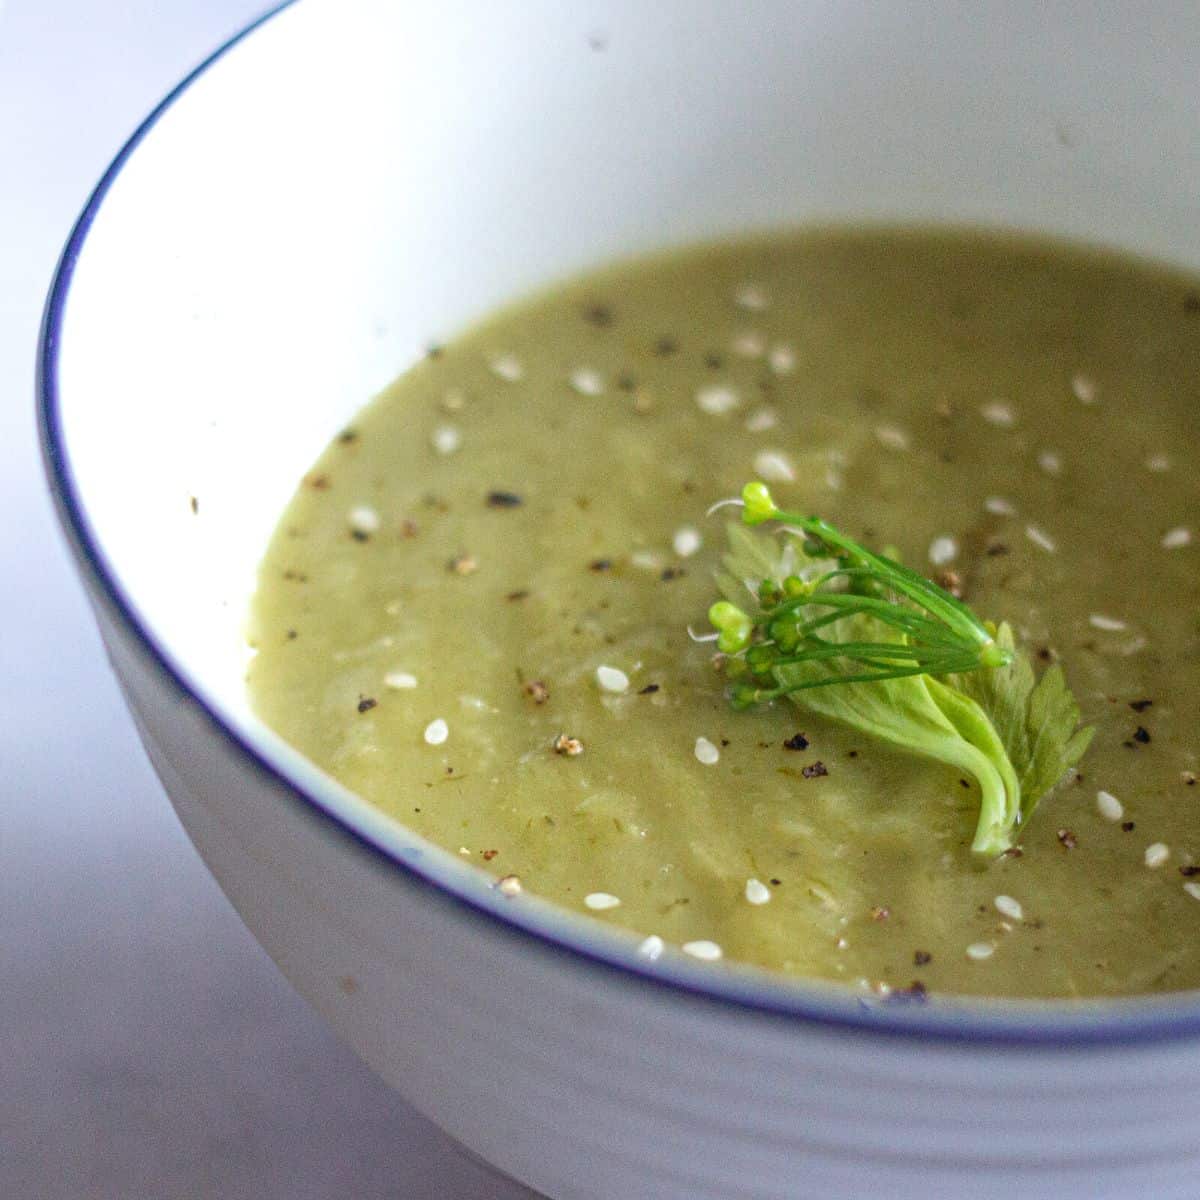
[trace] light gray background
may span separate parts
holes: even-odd
[[[5,1200],[200,1198],[519,1200],[532,1194],[489,1175],[373,1078],[291,990],[247,933],[187,843],[134,737],[51,513],[36,448],[33,411],[34,352],[41,305],[61,245],[95,181],[128,134],[179,77],[266,6],[256,0],[0,0],[0,1043],[0,1196]]]

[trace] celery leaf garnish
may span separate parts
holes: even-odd
[[[909,751],[950,764],[978,781],[981,803],[972,849],[993,856],[1010,848],[1035,805],[1085,752],[1093,731],[1079,728],[1079,708],[1058,667],[1036,679],[1028,658],[1015,646],[1010,628],[983,623],[964,603],[890,557],[874,554],[821,519],[778,510],[764,484],[754,482],[743,490],[743,525],[728,526],[730,548],[717,581],[724,597],[709,612],[732,684],[731,700],[740,709],[786,697],[800,706]],[[745,527],[778,521],[782,536],[764,534]]]

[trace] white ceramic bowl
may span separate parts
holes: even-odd
[[[702,2],[698,0],[406,4],[304,1],[248,31],[178,88],[134,136],[93,195],[68,245],[48,304],[41,361],[45,450],[60,510],[127,701],[184,826],[246,922],[286,974],[369,1063],[474,1152],[559,1200],[644,1197],[1181,1197],[1192,1194],[1200,1152],[1200,1003],[1195,995],[1115,1004],[898,1006],[682,961],[638,962],[629,939],[526,897],[507,902],[470,868],[394,825],[314,770],[254,720],[244,696],[242,622],[258,556],[299,474],[349,415],[425,348],[531,286],[643,248],[810,218],[984,221],[1092,239],[1198,268],[1200,6],[1183,4]]]

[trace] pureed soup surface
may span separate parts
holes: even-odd
[[[1200,848],[1196,697],[1200,694],[1200,483],[1200,292],[1195,281],[1132,261],[1042,241],[961,232],[842,229],[703,247],[605,270],[507,311],[424,360],[357,416],[304,479],[264,559],[253,616],[252,699],[263,718],[318,765],[404,824],[526,890],[687,951],[867,988],[1060,998],[1200,987]],[[754,476],[768,479],[781,506],[818,514],[933,576],[952,569],[979,615],[1011,621],[1036,661],[1060,660],[1096,738],[1078,770],[1033,815],[1016,854],[985,862],[969,851],[980,797],[960,774],[779,702],[769,710],[732,712],[709,645],[690,642],[686,628],[704,629],[730,512],[703,514]]]

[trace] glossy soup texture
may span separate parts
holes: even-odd
[[[1068,998],[1200,987],[1200,732],[1200,288],[1194,280],[1134,261],[1038,240],[957,232],[840,229],[713,245],[616,266],[515,306],[428,356],[361,412],[304,477],[265,555],[252,620],[251,698],[262,718],[325,770],[405,825],[529,891],[699,958],[732,960],[870,990]],[[1078,772],[1042,803],[1012,856],[985,863],[969,852],[979,797],[952,769],[907,755],[782,703],[767,711],[731,712],[710,646],[688,640],[703,625],[729,515],[704,512],[755,475],[769,480],[781,505],[818,514],[933,575],[952,569],[979,614],[1011,623],[1039,662],[1060,661],[1096,737]]]

